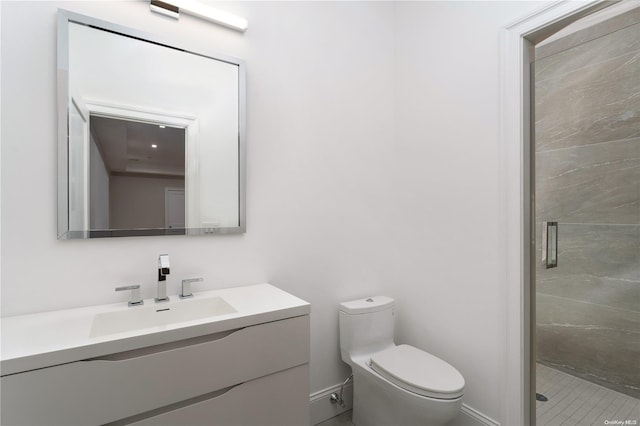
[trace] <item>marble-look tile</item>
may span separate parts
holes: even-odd
[[[543,269],[540,262],[536,262],[536,325],[538,359],[550,364],[558,366],[579,376],[635,397],[640,395],[640,225],[610,225],[566,224],[560,223],[558,229],[558,268]],[[537,243],[537,259],[541,259],[539,237]],[[537,235],[542,231],[539,225]]]
[[[638,398],[640,394],[640,24],[635,24],[536,61],[534,68],[535,81],[536,221],[550,220],[559,222],[558,268],[543,269],[540,264],[540,223],[536,230],[537,255],[536,268],[536,324],[538,360],[558,366],[584,378]],[[563,42],[570,44],[594,36],[585,32]]]
[[[640,398],[640,313],[597,305],[537,293],[537,316],[536,321],[537,359],[545,364],[556,366],[569,371],[573,374],[636,398]]]
[[[633,139],[538,152],[535,159],[536,177],[536,217],[540,220],[549,220],[567,222],[640,224],[640,138]]]
[[[636,50],[603,62],[595,63],[552,79],[535,81],[535,140],[536,152],[640,137],[640,50]]]
[[[540,293],[604,306],[633,311],[639,311],[640,297],[640,281],[635,281],[606,277],[600,277],[586,274],[566,275],[548,273],[551,269],[541,269],[536,282],[536,290]]]
[[[584,295],[588,294],[588,284],[580,280],[587,277],[594,282],[596,287],[602,288],[606,283],[627,282],[631,287],[628,303],[635,305],[635,310],[640,310],[640,225],[599,225],[558,223],[558,267],[547,269],[542,268],[540,261],[536,262],[536,282],[548,289],[556,286],[552,280],[562,279],[565,283],[571,280],[577,281],[571,285],[584,285]],[[578,297],[574,294],[573,298],[598,304],[598,299],[589,299],[584,296]],[[540,252],[540,238],[536,238],[537,252],[537,260],[541,259]],[[539,224],[537,230],[538,235],[542,232]]]
[[[628,13],[625,20],[619,17],[620,22],[602,22],[599,28],[589,27],[579,33],[574,34],[554,42],[555,46],[544,45],[535,49],[534,77],[536,82],[555,78],[584,67],[608,60],[640,49],[640,8]]]

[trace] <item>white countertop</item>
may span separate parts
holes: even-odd
[[[4,375],[116,353],[205,335],[308,314],[310,310],[309,303],[267,283],[200,292],[194,292],[195,298],[219,296],[226,300],[237,312],[191,321],[124,332],[96,337],[89,337],[95,314],[131,309],[125,302],[1,318],[1,343],[0,374]],[[172,303],[181,303],[177,295],[171,295]],[[153,299],[147,299],[145,305],[154,304]]]

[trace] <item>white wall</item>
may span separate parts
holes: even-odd
[[[166,224],[166,217],[165,204],[166,198],[165,189],[171,188],[184,190],[185,182],[183,177],[158,177],[146,175],[123,176],[119,175],[111,175],[109,190],[110,202],[109,206],[110,218],[108,229],[164,228]],[[181,207],[184,211],[184,201]]]
[[[449,361],[461,371],[466,381],[465,403],[499,421],[506,377],[506,286],[499,242],[503,229],[500,223],[499,162],[499,38],[500,28],[541,5],[533,2],[410,2],[399,4],[396,10],[396,54],[397,82],[394,186],[397,226],[393,235],[394,250],[389,254],[394,286],[390,291],[398,300],[398,329],[400,339],[423,348]]]
[[[144,298],[153,296],[157,254],[170,253],[172,265],[168,291],[175,293],[180,278],[202,275],[206,280],[199,288],[215,288],[268,281],[312,303],[311,392],[342,382],[349,372],[338,356],[337,302],[383,292],[398,299],[398,339],[424,348],[452,362],[466,377],[468,388],[465,398],[471,406],[499,420],[506,338],[505,284],[498,254],[498,33],[501,26],[533,9],[532,3],[483,3],[289,2],[221,3],[221,7],[247,17],[251,26],[244,35],[186,16],[175,22],[149,12],[147,2],[2,2],[2,316],[126,300],[112,289],[122,283],[142,283]],[[248,77],[247,234],[239,236],[205,237],[144,237],[81,241],[56,241],[55,7],[62,7],[246,59]]]
[[[149,12],[148,2],[2,2],[2,316],[126,300],[126,296],[115,292],[113,287],[127,283],[141,283],[144,298],[154,295],[157,255],[169,252],[173,266],[167,290],[175,294],[181,278],[202,275],[206,280],[194,290],[256,283],[268,281],[312,303],[312,391],[343,381],[348,372],[339,359],[337,327],[337,302],[381,290],[386,228],[391,226],[387,213],[388,174],[393,135],[393,5],[384,3],[260,3],[223,5],[249,19],[252,28],[244,35],[186,16],[176,22]],[[204,237],[149,237],[56,241],[56,212],[55,13],[58,6],[207,48],[246,59],[248,74],[247,234],[238,236]]]

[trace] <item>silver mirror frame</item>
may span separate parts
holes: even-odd
[[[246,232],[246,70],[244,61],[230,56],[188,48],[184,46],[180,46],[166,38],[62,9],[58,9],[57,20],[57,142],[58,179],[57,186],[57,239],[78,239],[133,236],[242,234]],[[230,227],[205,228],[165,229],[161,228],[75,231],[69,230],[69,164],[68,160],[69,150],[69,104],[69,55],[68,36],[70,22],[105,30],[128,37],[136,38],[169,48],[228,63],[238,67],[238,187],[239,191],[238,226]]]

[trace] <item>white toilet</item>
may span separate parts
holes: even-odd
[[[353,423],[357,426],[444,426],[456,417],[461,407],[465,382],[461,374],[450,364],[426,352],[408,345],[394,345],[394,300],[383,295],[341,303],[339,307],[341,359],[352,367],[354,383],[353,398]]]

